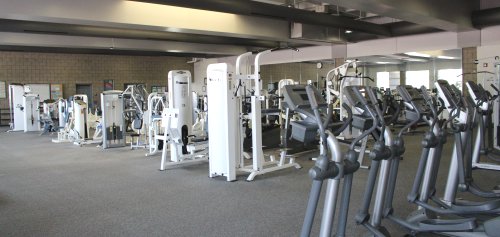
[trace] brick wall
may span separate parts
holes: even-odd
[[[100,95],[103,89],[103,80],[114,80],[114,89],[123,90],[124,83],[145,83],[149,92],[152,85],[157,85],[166,86],[168,71],[173,70],[190,70],[193,74],[193,65],[185,63],[189,60],[183,57],[151,56],[127,56],[109,55],[75,54],[38,53],[16,52],[6,52],[0,51],[0,81],[5,81],[7,86],[11,83],[20,83],[24,84],[35,83],[62,83],[65,98],[76,93],[76,84],[91,84],[94,96],[94,102],[99,101]],[[8,108],[8,99],[0,99],[0,108]]]
[[[462,48],[462,72],[464,73],[463,78],[463,83],[464,87],[467,81],[472,81],[477,82],[477,74],[466,74],[469,73],[475,73],[477,70],[477,64],[476,66],[475,61],[477,58],[477,48],[475,47],[470,47],[466,48]],[[467,90],[463,90],[464,93],[467,93]]]

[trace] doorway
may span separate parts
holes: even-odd
[[[93,102],[92,85],[90,84],[76,84],[76,94],[83,94],[87,95],[89,104],[88,105],[89,108],[93,108]]]

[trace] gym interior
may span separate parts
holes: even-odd
[[[500,2],[493,0],[396,1],[268,0],[215,0],[193,1],[152,0],[91,0],[78,2],[65,0],[0,0],[0,236],[378,236],[499,236],[500,228],[500,58]]]

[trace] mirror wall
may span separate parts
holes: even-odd
[[[351,58],[346,60],[357,60],[357,72],[351,67],[346,74],[351,75],[356,74],[372,78],[375,81],[365,80],[366,84],[379,87],[395,89],[396,85],[411,85],[415,87],[419,87],[423,85],[429,88],[433,88],[433,82],[438,79],[448,80],[450,84],[456,85],[458,88],[462,88],[462,49],[454,49],[452,50],[445,50],[414,52],[408,52],[403,54],[389,55],[377,55],[355,58]],[[338,59],[337,63],[333,60],[317,62],[306,62],[265,65],[261,66],[261,79],[262,77],[265,89],[268,83],[278,82],[281,79],[289,78],[303,84],[309,80],[317,85],[322,90],[325,85],[325,81],[328,71],[343,63],[343,59]]]

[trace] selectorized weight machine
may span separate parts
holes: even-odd
[[[41,131],[40,120],[40,99],[38,95],[31,92],[31,88],[28,86],[14,84],[9,86],[9,98],[10,110],[12,115],[10,125],[11,131],[22,131],[26,132],[35,131]]]
[[[210,151],[210,166],[209,177],[226,176],[228,182],[236,180],[236,174],[238,171],[248,173],[247,181],[252,181],[256,176],[275,171],[293,167],[298,168],[302,168],[299,164],[295,162],[294,158],[286,155],[286,149],[280,153],[280,159],[276,160],[274,155],[270,155],[268,161],[265,160],[262,144],[262,101],[265,101],[265,96],[261,95],[262,81],[260,77],[260,58],[274,50],[266,50],[255,55],[254,62],[254,74],[242,74],[242,59],[248,59],[252,54],[252,52],[247,52],[237,57],[235,72],[230,64],[222,63],[209,65],[207,69],[207,84],[208,106],[210,109],[210,114],[208,117]],[[245,116],[242,110],[242,102],[247,96],[246,89],[253,89],[254,93],[250,95],[251,101],[251,111],[249,115],[251,122],[252,150],[251,156],[243,152],[243,120]],[[252,165],[245,165],[245,157],[252,158]],[[285,159],[289,159],[288,163]]]
[[[146,113],[147,132],[148,140],[148,153],[146,153],[146,156],[151,156],[156,154],[162,149],[167,147],[163,147],[163,143],[166,139],[166,135],[164,131],[163,126],[161,126],[162,117],[161,115],[164,108],[167,108],[168,102],[168,92],[151,92],[148,97],[148,109]]]
[[[125,147],[125,124],[123,112],[124,111],[124,107],[122,91],[116,90],[111,90],[109,91],[104,91],[101,95],[101,104],[102,116],[101,125],[103,130],[103,134],[102,147],[104,149],[115,147]]]
[[[185,164],[207,160],[208,148],[208,142],[195,138],[192,129],[193,124],[192,115],[192,102],[190,89],[191,75],[189,71],[183,70],[175,70],[168,73],[168,86],[169,90],[168,97],[168,108],[164,108],[161,115],[161,123],[163,128],[164,136],[159,135],[155,138],[163,141],[163,146],[160,170],[162,171],[171,166]],[[167,146],[169,146],[170,155],[168,159],[171,161],[167,161]]]

